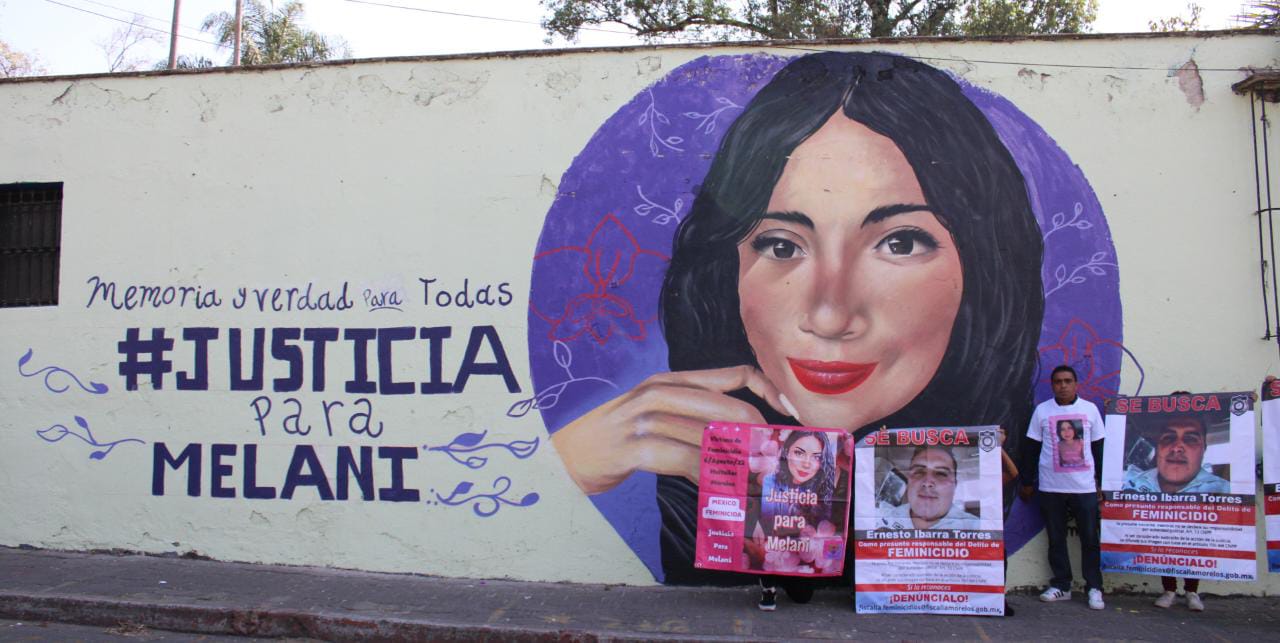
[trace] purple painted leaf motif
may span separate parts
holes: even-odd
[[[1089,270],[1093,275],[1097,276],[1101,276],[1105,275],[1105,271],[1101,267],[1095,266],[1089,266]]]
[[[29,362],[33,355],[33,349],[29,348],[27,352],[19,359],[18,364],[20,370],[22,366]]]
[[[486,457],[472,455],[465,459],[462,464],[467,467],[473,469],[478,469],[483,467],[488,461]]]
[[[649,114],[647,110],[643,112],[638,120],[638,125],[644,125],[648,120]]]
[[[1106,253],[1101,251],[1092,255],[1090,262],[1098,262],[1103,261],[1106,257]]]
[[[472,483],[464,481],[458,484],[448,498],[453,498],[468,493],[473,487]]]
[[[108,386],[102,383],[90,381],[90,386],[93,393],[98,394],[104,394],[108,392]]]
[[[536,401],[539,408],[552,408],[557,405],[560,397],[560,392],[563,388],[563,387],[559,390],[553,391],[541,397]]]
[[[107,454],[107,451],[93,451],[89,457],[94,460],[103,460]]]
[[[77,424],[83,428],[88,429],[88,424],[86,420],[82,417],[77,415],[78,416],[74,416],[74,419]]]
[[[511,451],[516,457],[521,459],[529,457],[538,448],[539,440],[535,438],[534,440],[526,441],[518,440],[512,442],[508,445]]]
[[[68,435],[68,431],[63,425],[55,425],[45,429],[37,431],[37,435],[42,439],[48,442],[57,442]]]
[[[556,362],[559,366],[566,369],[570,367],[572,363],[572,355],[568,346],[564,342],[556,340],[553,344],[553,355]]]
[[[1060,227],[1064,224],[1065,220],[1065,213],[1061,212],[1053,214],[1051,221],[1054,228]]]
[[[682,112],[682,116],[691,119],[695,119],[702,118],[703,115],[693,111]]]
[[[535,398],[521,399],[509,407],[506,413],[508,417],[523,417],[532,409]]]
[[[541,498],[535,491],[527,494],[516,503],[515,506],[524,507],[530,506],[536,503]]]
[[[1059,283],[1063,282],[1066,278],[1066,270],[1065,265],[1059,265],[1055,270],[1054,274],[1055,278]]]
[[[1074,226],[1078,229],[1083,230],[1087,230],[1093,227],[1092,223],[1086,220],[1082,220],[1077,222]]]
[[[485,436],[486,432],[479,433],[462,433],[455,437],[449,446],[456,447],[473,447],[479,444]]]

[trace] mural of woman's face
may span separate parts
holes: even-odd
[[[942,362],[962,296],[963,282],[960,259],[952,235],[930,209],[914,171],[893,141],[838,113],[792,152],[774,189],[763,218],[738,246],[740,311],[746,334],[764,373],[796,407],[804,424],[853,430],[900,410],[921,393]]]
[[[787,464],[794,484],[804,484],[813,478],[821,469],[824,452],[821,441],[815,437],[805,436],[794,441],[786,454]]]

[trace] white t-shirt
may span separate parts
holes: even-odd
[[[1078,398],[1070,405],[1059,405],[1053,397],[1041,403],[1036,407],[1026,436],[1041,443],[1039,463],[1039,490],[1060,493],[1090,493],[1096,490],[1091,442],[1105,438],[1105,426],[1094,403]]]

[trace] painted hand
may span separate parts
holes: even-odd
[[[594,494],[612,489],[637,470],[685,477],[694,482],[698,480],[700,461],[699,455],[703,430],[712,421],[763,423],[763,418],[755,407],[725,394],[746,387],[781,413],[786,414],[777,389],[757,370],[747,365],[729,368],[656,374],[629,391],[589,412],[555,433],[551,440],[572,478],[585,493]]]

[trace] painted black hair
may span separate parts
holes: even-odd
[[[1023,176],[989,122],[949,75],[916,61],[887,53],[824,52],[800,57],[788,64],[757,94],[728,131],[692,206],[678,230],[662,292],[661,311],[671,370],[695,370],[747,364],[759,367],[739,314],[737,246],[759,222],[790,153],[838,112],[895,142],[913,168],[929,205],[954,238],[963,270],[963,294],[945,355],[932,379],[918,397],[898,412],[857,429],[859,437],[873,426],[1002,425],[1009,433],[1012,451],[1030,417],[1037,352],[1044,307],[1040,276],[1043,240],[1030,205]]]

